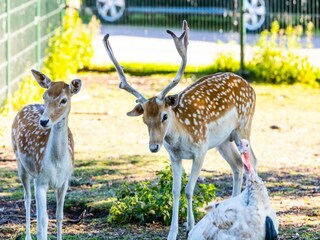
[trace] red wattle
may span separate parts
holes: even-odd
[[[243,154],[244,156],[245,163],[250,173],[251,169],[251,165],[249,152],[248,154],[247,152]]]

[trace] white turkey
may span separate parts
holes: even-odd
[[[250,151],[249,142],[242,138],[238,147],[242,157],[243,166],[246,174],[246,188],[237,196],[221,202],[217,204],[210,204],[207,208],[207,215],[193,228],[189,234],[189,240],[270,240],[274,240],[278,239],[278,223],[275,212],[271,206],[267,190],[264,183],[252,167],[250,159]]]

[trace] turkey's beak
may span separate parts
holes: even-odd
[[[237,145],[238,149],[241,155],[242,153],[243,155],[243,149],[241,141],[239,141],[239,143]]]

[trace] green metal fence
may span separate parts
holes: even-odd
[[[0,105],[6,97],[10,95],[12,90],[17,84],[24,74],[26,70],[28,70],[32,67],[40,68],[45,56],[45,50],[49,39],[53,34],[55,29],[61,25],[63,15],[65,6],[65,0],[0,0]]]

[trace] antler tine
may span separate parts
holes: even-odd
[[[157,98],[163,101],[168,92],[172,89],[178,84],[181,79],[187,64],[187,48],[188,44],[189,30],[188,25],[186,20],[184,20],[183,23],[183,33],[178,38],[171,30],[167,30],[167,33],[170,34],[174,41],[177,50],[182,59],[180,67],[174,79],[158,94]]]
[[[147,101],[147,100],[144,96],[132,87],[127,83],[125,75],[123,69],[120,65],[116,59],[114,55],[108,39],[109,39],[109,34],[106,34],[103,39],[103,42],[106,50],[110,58],[114,65],[119,76],[120,80],[119,88],[123,89],[132,94],[137,98],[136,102],[143,103]]]

